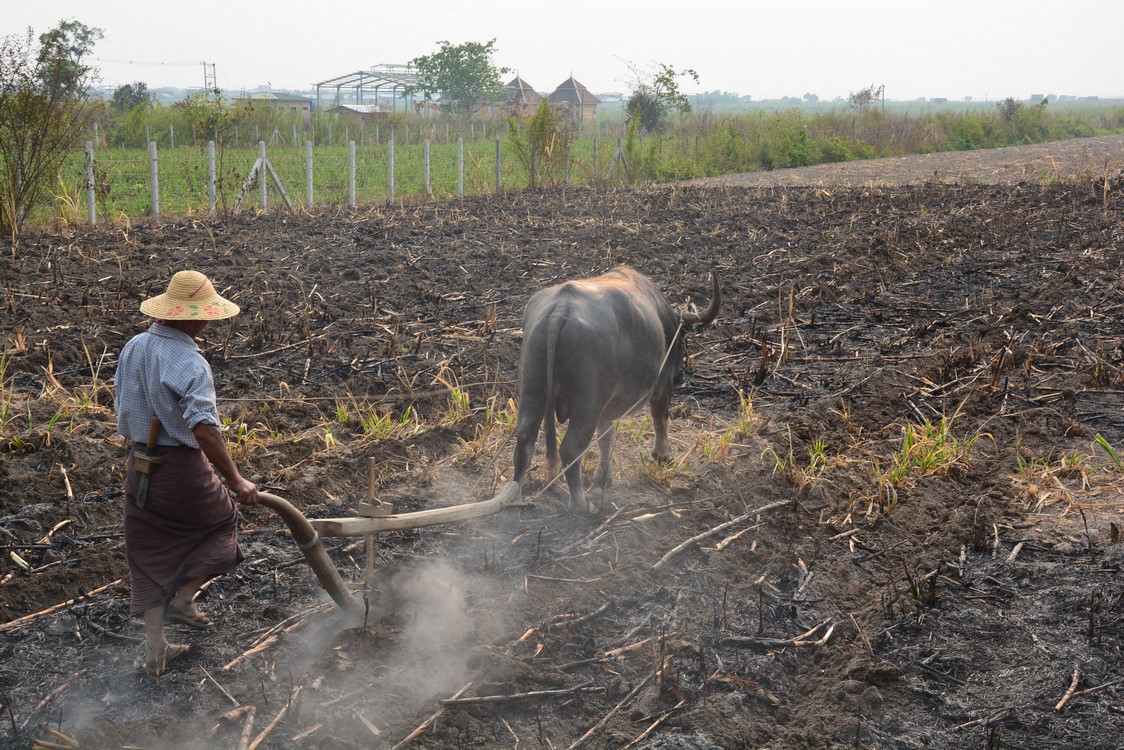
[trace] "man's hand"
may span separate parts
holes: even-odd
[[[228,481],[228,488],[235,497],[238,502],[244,505],[256,505],[259,501],[258,489],[255,484],[240,476],[234,481]]]

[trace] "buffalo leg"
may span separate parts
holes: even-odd
[[[520,412],[520,416],[517,426],[517,440],[514,455],[514,481],[521,482],[524,475],[530,465],[543,416],[540,410],[535,417],[535,410],[524,409]]]
[[[603,490],[611,486],[613,481],[612,472],[611,458],[616,430],[616,421],[609,421],[598,425],[598,432],[599,458],[598,465],[593,482],[593,487],[599,487]]]
[[[652,457],[659,462],[667,463],[672,461],[673,456],[668,438],[668,420],[670,400],[670,395],[652,394],[649,405],[655,436],[655,442]]]
[[[561,459],[565,472],[570,499],[570,508],[586,511],[590,510],[583,489],[581,458],[591,442],[596,417],[590,415],[585,418],[572,417],[565,435],[561,442],[560,449]]]

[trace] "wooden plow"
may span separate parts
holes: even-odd
[[[290,530],[295,541],[323,587],[340,608],[352,615],[362,614],[363,609],[329,558],[323,546],[322,537],[366,537],[367,558],[364,584],[370,586],[373,578],[374,538],[378,533],[411,529],[451,523],[489,516],[521,502],[521,486],[513,481],[505,484],[498,493],[488,500],[394,515],[391,505],[374,500],[373,483],[373,459],[370,460],[368,475],[368,501],[359,504],[357,517],[316,519],[308,519],[294,506],[282,497],[265,492],[259,492],[260,503],[277,512]]]

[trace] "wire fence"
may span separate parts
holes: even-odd
[[[160,148],[154,140],[145,148],[96,148],[88,141],[84,152],[72,156],[63,172],[55,206],[69,221],[96,221],[166,214],[186,215],[243,211],[310,208],[319,205],[369,205],[422,196],[438,199],[547,186],[604,184],[615,177],[622,154],[620,138],[604,141],[596,134],[592,139],[571,141],[554,149],[520,148],[498,137],[488,141],[431,142],[428,138],[408,144],[394,140],[349,142],[345,145],[282,144],[271,146],[264,140],[242,146],[209,141],[200,146]]]

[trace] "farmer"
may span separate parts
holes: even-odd
[[[128,341],[121,353],[115,378],[118,431],[132,442],[125,481],[124,532],[131,587],[131,613],[143,613],[147,648],[136,667],[159,675],[190,646],[170,643],[164,634],[164,620],[206,630],[215,625],[193,600],[207,578],[232,571],[244,557],[237,541],[237,510],[231,496],[247,506],[258,503],[257,486],[242,476],[228,452],[221,432],[212,371],[193,340],[213,320],[227,319],[239,313],[239,307],[218,294],[208,277],[196,271],[175,272],[165,293],[141,302],[140,311],[156,320],[147,330]],[[153,447],[146,444],[152,429],[158,436]],[[216,470],[228,483],[224,489]]]

